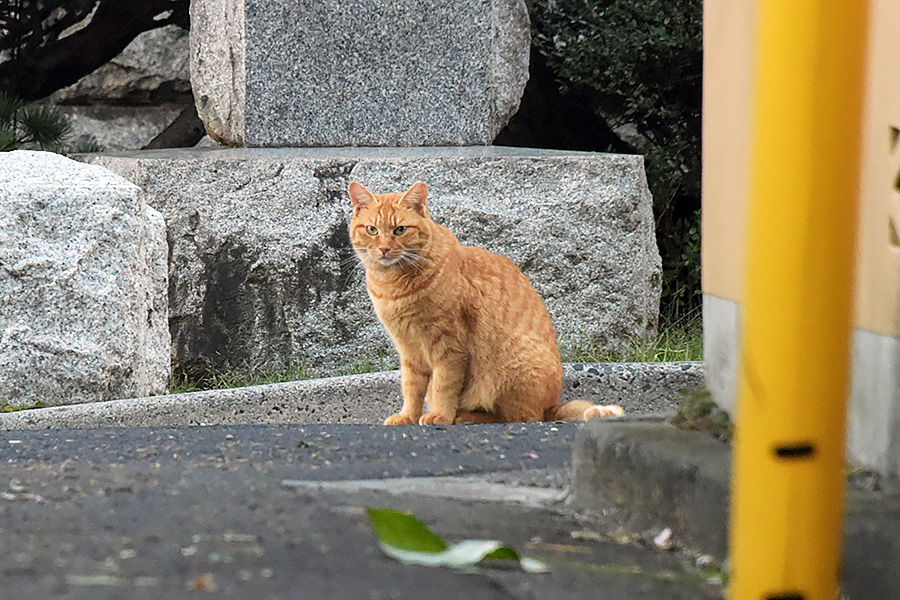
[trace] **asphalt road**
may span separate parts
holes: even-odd
[[[575,514],[562,503],[576,424],[540,424],[440,427],[395,427],[335,425],[266,427],[150,428],[3,432],[0,441],[0,594],[4,600],[55,598],[253,598],[367,599],[412,598],[523,599],[527,598],[690,599],[721,598],[723,588],[706,582],[690,550],[662,550],[638,532],[627,532],[599,518]],[[364,513],[365,506],[386,506],[410,511],[450,542],[473,538],[499,539],[551,565],[550,574],[529,574],[506,568],[483,568],[471,573],[401,564],[381,552]]]

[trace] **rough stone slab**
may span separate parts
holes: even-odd
[[[170,372],[170,339],[167,323],[167,282],[165,224],[161,215],[144,202],[144,194],[137,186],[100,167],[87,165],[47,152],[17,151],[0,155],[0,365],[0,401],[19,406],[89,402],[164,393]]]
[[[75,105],[58,105],[57,109],[70,121],[71,129],[69,140],[73,147],[94,142],[105,151],[117,151],[136,150],[145,146],[176,119],[185,107],[177,105],[145,106]]]
[[[380,424],[402,405],[399,371],[366,374],[228,389],[113,401],[87,406],[67,406],[0,414],[0,430],[25,429],[165,426],[260,424],[268,425],[317,423]],[[657,413],[671,411],[680,396],[679,389],[694,389],[702,383],[702,363],[564,364],[564,385],[562,401],[581,399],[599,403],[619,403],[629,413]]]
[[[191,96],[189,53],[189,33],[175,24],[142,32],[116,57],[71,85],[57,91],[47,99],[52,102],[67,105],[155,105],[174,102],[180,103]]]
[[[246,364],[270,368],[304,364],[319,373],[330,374],[355,363],[398,365],[395,353],[372,308],[364,286],[364,271],[351,250],[347,228],[351,210],[346,188],[355,179],[377,192],[407,189],[416,179],[429,183],[431,215],[465,242],[507,256],[527,274],[552,315],[563,351],[580,346],[617,347],[655,331],[659,303],[661,265],[655,239],[651,203],[641,157],[492,147],[463,148],[174,150],[83,156],[79,159],[105,166],[145,189],[149,202],[165,216],[169,231],[170,321],[176,363]]]
[[[86,407],[64,406],[0,414],[0,429],[91,428],[103,427],[206,426],[230,424],[248,424],[271,425],[313,423],[381,424],[394,406],[402,405],[398,372],[384,372],[371,374],[265,385],[225,390],[217,390],[111,401]]]
[[[642,531],[671,527],[676,542],[686,544],[692,550],[711,554],[721,561],[726,560],[732,459],[730,446],[702,433],[681,431],[659,420],[626,418],[587,422],[579,431],[574,444],[571,503],[578,509],[594,511],[628,528]],[[845,503],[842,578],[842,597],[850,599],[889,598],[896,592],[896,574],[900,567],[900,496],[894,488],[873,491],[850,486]]]
[[[676,411],[684,398],[682,391],[696,390],[704,385],[704,362],[682,361],[678,362],[618,363],[586,363],[564,364],[563,390],[561,396],[564,402],[577,399],[590,401],[596,404],[617,404],[622,406],[628,414],[644,414]]]
[[[136,150],[145,146],[162,131],[169,126],[193,99],[190,82],[189,49],[189,33],[175,24],[147,31],[139,35],[116,57],[72,85],[57,91],[47,98],[70,121],[71,131],[67,141],[73,148],[93,143],[106,151]]]
[[[229,145],[260,147],[468,145],[490,143],[517,110],[528,76],[530,25],[524,0],[475,0],[467,2],[439,2],[432,0],[380,0],[376,2],[341,2],[337,0],[268,1],[258,0],[194,0],[191,4],[191,79],[199,114],[213,137]]]

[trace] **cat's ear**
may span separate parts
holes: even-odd
[[[427,201],[427,196],[428,192],[426,184],[422,182],[416,182],[404,193],[400,200],[401,204],[423,216],[428,216]]]
[[[358,213],[363,208],[371,202],[375,200],[374,195],[366,188],[357,182],[354,181],[349,184],[348,190],[354,210],[354,214]]]

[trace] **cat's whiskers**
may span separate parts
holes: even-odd
[[[400,260],[404,266],[409,266],[416,270],[420,274],[424,272],[427,267],[434,263],[430,259],[418,253],[417,250],[409,249],[404,251],[400,256]]]
[[[365,267],[371,266],[375,261],[366,246],[358,245],[360,246],[354,245],[353,247],[356,251],[355,256],[351,257],[347,260],[348,263],[352,262],[353,263],[362,262]]]
[[[431,259],[421,254],[422,249],[416,248],[411,248],[403,251],[402,255],[412,262],[420,262],[426,264],[433,262]]]
[[[347,269],[345,268],[354,269],[360,267],[360,266],[365,267],[365,264],[359,257],[355,256],[350,258],[341,259],[338,265],[339,269]]]

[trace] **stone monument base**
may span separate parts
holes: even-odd
[[[641,157],[496,147],[434,147],[430,148],[337,148],[169,150],[79,156],[79,160],[103,166],[144,188],[148,202],[165,216],[169,232],[170,321],[175,365],[237,365],[273,368],[302,364],[325,376],[354,365],[396,366],[396,356],[372,309],[365,289],[363,269],[352,250],[347,231],[351,209],[346,189],[353,179],[377,193],[406,190],[416,180],[429,184],[429,208],[434,219],[451,229],[464,244],[477,245],[510,258],[527,274],[552,314],[563,352],[584,346],[615,347],[656,332],[662,266],[655,240],[653,215]]]

